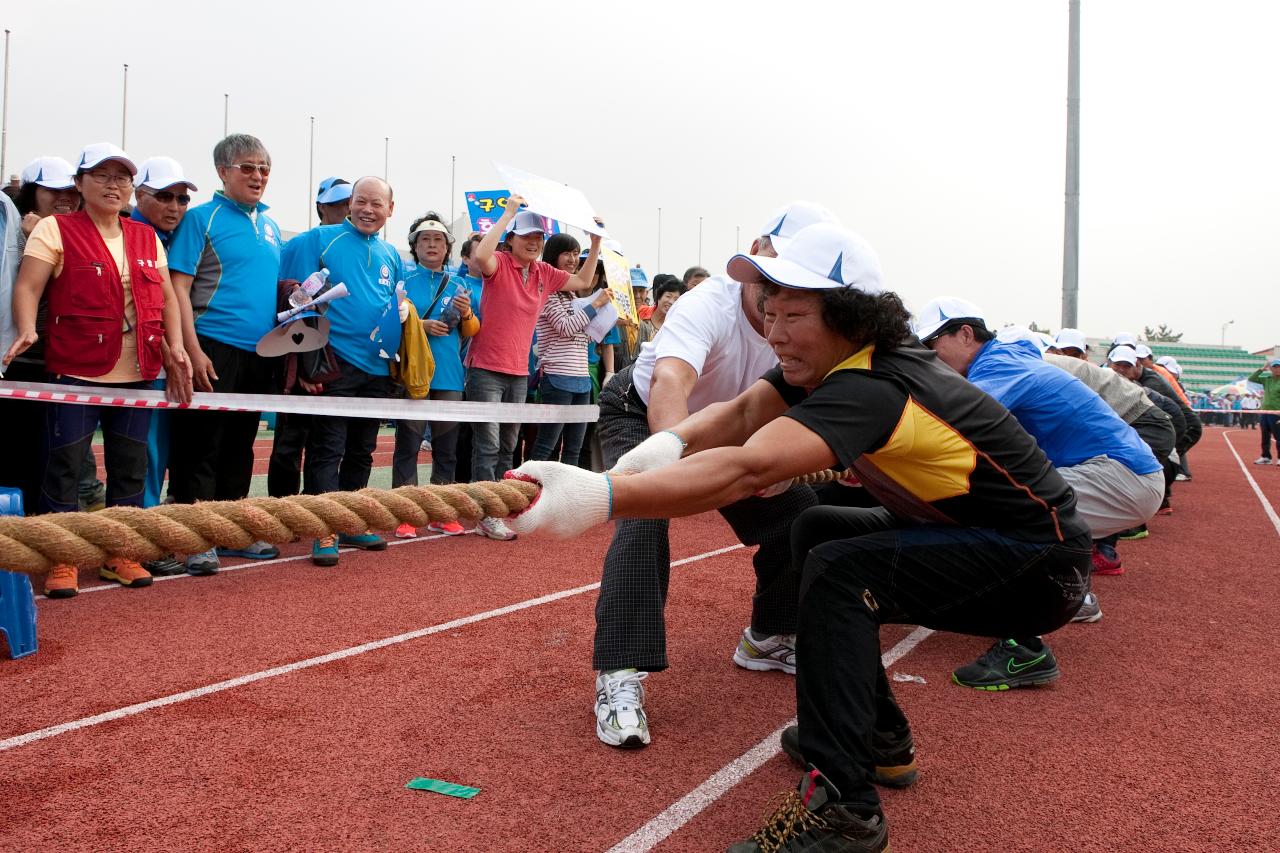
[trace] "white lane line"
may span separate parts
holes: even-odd
[[[1235,458],[1242,472],[1274,526],[1278,535],[1280,535],[1280,519],[1271,503],[1266,497],[1249,471],[1244,462],[1235,449],[1228,437],[1233,431],[1225,431],[1223,435],[1224,441]]]
[[[607,853],[645,853],[682,827],[753,772],[781,751],[779,740],[784,729],[796,724],[796,718],[792,718],[738,758],[726,765],[694,789],[643,826],[611,848]],[[924,627],[917,627],[914,631],[882,655],[882,663],[887,668],[894,664],[934,632]]]
[[[198,688],[135,704],[0,740],[0,752],[22,746],[40,740],[124,718],[162,707],[198,698],[278,676],[352,657],[369,652],[550,603],[598,589],[601,583],[595,583],[564,590],[424,628],[208,685]],[[671,562],[672,568],[717,556],[743,548],[740,543]]]

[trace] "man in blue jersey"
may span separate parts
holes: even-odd
[[[917,335],[941,360],[1006,407],[1076,493],[1077,509],[1095,540],[1146,522],[1157,511],[1164,493],[1162,466],[1136,433],[1099,396],[1072,375],[1044,361],[1038,348],[1028,340],[996,340],[978,307],[960,298],[944,297],[927,304],[916,321]],[[955,683],[984,690],[1004,690],[1011,687],[1044,684],[1059,677],[1057,662],[1046,644],[1038,637],[1000,640],[977,661],[953,672]],[[1081,605],[1097,609],[1096,597]]]
[[[171,247],[173,235],[186,213],[191,200],[191,192],[197,191],[197,186],[186,178],[181,164],[172,157],[156,156],[142,163],[135,181],[135,205],[130,215],[133,220],[152,226],[166,251]],[[147,472],[144,484],[143,507],[159,505],[169,458],[170,421],[168,410],[159,410],[152,413],[147,446]],[[144,562],[143,567],[153,576],[181,575],[185,566],[168,555],[160,559]],[[156,380],[155,388],[162,390],[166,380],[163,376]]]
[[[223,185],[212,200],[189,210],[175,231],[169,247],[170,270],[183,318],[184,340],[194,371],[193,379],[196,391],[232,393],[270,393],[270,363],[254,351],[260,338],[273,328],[282,239],[278,225],[266,214],[267,207],[261,200],[271,173],[271,157],[257,137],[236,133],[218,142],[213,151],[217,173]],[[204,500],[234,500],[246,497],[250,488],[259,412],[175,412],[172,424],[170,495],[180,504]],[[205,575],[219,570],[218,555],[213,550],[186,558],[187,573]],[[265,559],[278,556],[278,548],[258,541],[245,549],[221,550],[222,555]]]
[[[340,224],[319,226],[293,238],[285,248],[280,278],[303,281],[312,273],[327,267],[332,282],[345,284],[350,295],[330,302],[326,315],[330,325],[329,342],[342,375],[326,385],[321,393],[329,396],[388,398],[399,396],[389,373],[389,361],[379,350],[394,354],[395,343],[373,341],[370,334],[385,320],[388,307],[395,313],[395,285],[404,279],[403,262],[397,250],[378,235],[394,208],[392,188],[382,178],[364,177],[352,184],[349,217]],[[309,494],[357,490],[367,486],[380,423],[377,419],[330,416],[314,416],[306,449],[304,468],[304,491]],[[383,538],[368,532],[357,535],[327,536],[313,542],[312,559],[317,566],[337,566],[339,544],[375,551],[387,548]]]

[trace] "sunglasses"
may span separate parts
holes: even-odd
[[[190,195],[184,193],[176,194],[170,191],[160,191],[147,193],[159,202],[163,204],[168,204],[176,200],[180,206],[188,206],[192,199]]]
[[[240,163],[227,166],[227,168],[239,170],[243,176],[252,176],[257,172],[263,177],[267,177],[271,171],[271,166],[267,164]]]

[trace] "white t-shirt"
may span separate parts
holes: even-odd
[[[633,385],[647,406],[654,365],[658,359],[670,357],[678,358],[693,367],[699,377],[690,394],[687,408],[692,414],[714,403],[731,400],[747,389],[777,364],[776,356],[767,342],[749,323],[741,308],[742,284],[717,275],[704,281],[675,301],[655,339],[643,344],[633,370]]]

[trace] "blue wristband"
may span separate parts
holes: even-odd
[[[607,520],[613,520],[613,492],[611,479],[607,472],[603,474],[608,488],[609,502],[609,506]]]

